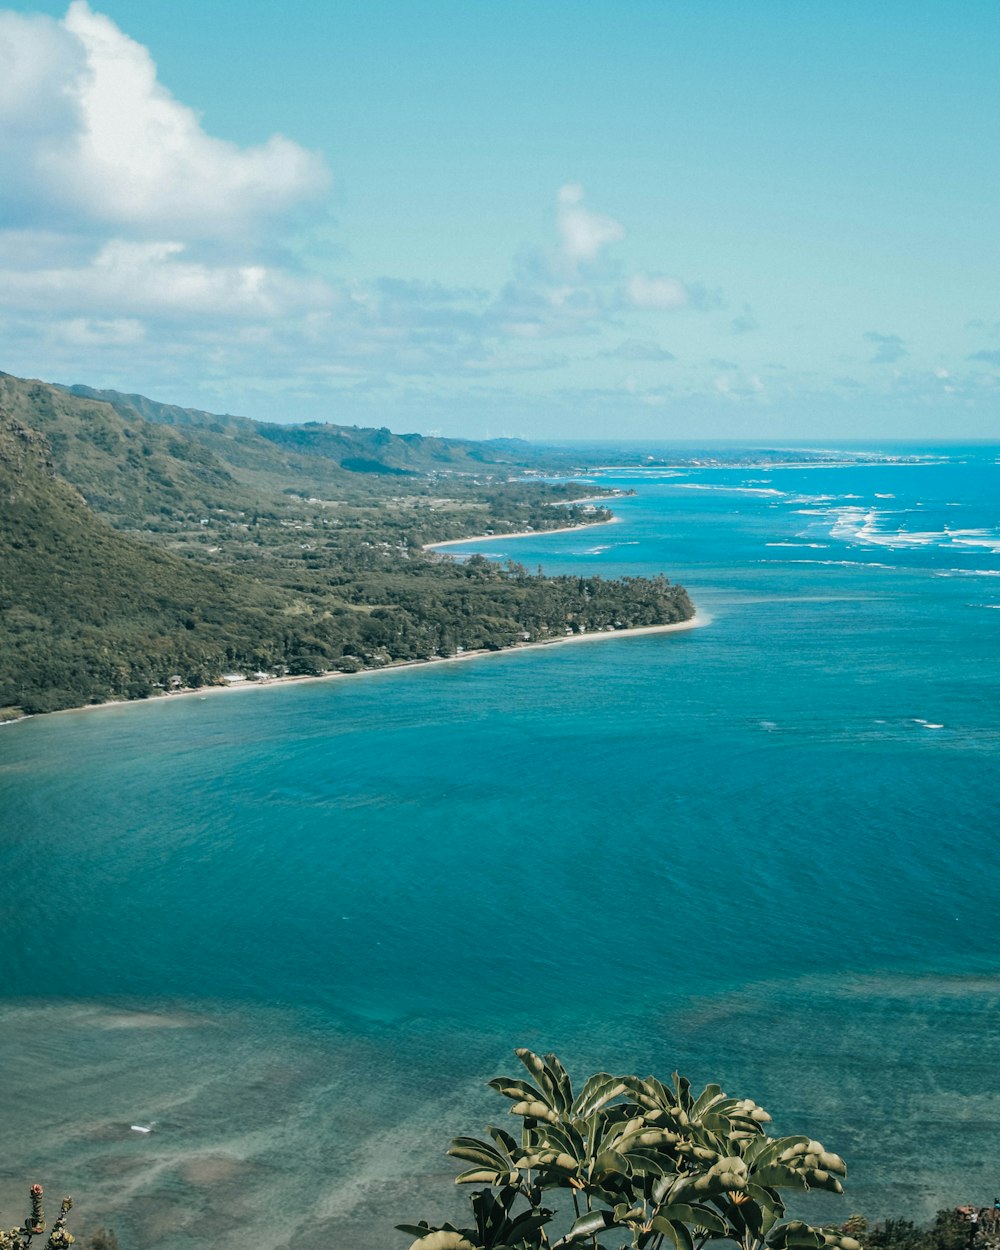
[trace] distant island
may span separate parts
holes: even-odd
[[[685,590],[665,578],[549,576],[474,556],[459,561],[433,551],[434,544],[480,535],[540,532],[613,520],[593,482],[543,480],[546,473],[571,476],[572,456],[514,440],[471,442],[324,424],[282,425],[179,408],[137,396],[0,376],[0,720],[239,681],[353,672],[580,636],[691,621],[695,610]]]

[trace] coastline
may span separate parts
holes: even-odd
[[[377,668],[362,669],[354,673],[333,672],[317,675],[300,675],[272,677],[256,681],[247,681],[232,685],[216,685],[187,689],[136,700],[121,700],[64,709],[45,714],[52,716],[91,713],[107,709],[163,703],[183,698],[200,697],[266,689],[281,685],[350,680],[434,665],[459,663],[471,660],[495,657],[556,646],[664,633],[684,632],[709,625],[712,617],[698,611],[686,621],[624,629],[601,630],[518,643],[508,647],[467,651],[457,655],[400,661]],[[28,715],[6,723],[14,725],[35,717]]]
[[[493,533],[424,544],[422,549],[431,551],[446,547],[475,542],[485,542],[545,536],[591,529],[619,523],[622,519],[616,515],[605,521],[588,522],[551,529],[522,531],[506,533]]]
[[[477,649],[454,655],[399,661],[376,668],[365,668],[353,673],[331,672],[315,675],[274,676],[232,684],[211,685],[160,693],[145,699],[115,700],[58,710],[44,715],[64,715],[93,712],[115,707],[160,703],[178,699],[264,689],[282,685],[368,677],[377,674],[447,663],[455,663],[560,645],[661,633],[684,632],[711,624],[711,617],[697,610],[688,620],[666,624],[619,629],[597,630],[518,643],[496,649]],[[424,544],[423,550],[432,551],[445,547],[475,542],[527,538],[550,534],[576,532],[620,523],[621,518],[615,515],[605,521],[586,522],[552,529],[481,535]],[[0,728],[15,725],[34,718],[32,714],[1,723]]]

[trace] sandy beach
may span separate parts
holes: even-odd
[[[423,545],[424,550],[436,550],[447,547],[475,542],[504,541],[514,539],[547,536],[553,534],[583,531],[619,523],[621,518],[616,515],[606,521],[599,521],[542,530],[531,530],[507,533],[494,533],[442,541]]]

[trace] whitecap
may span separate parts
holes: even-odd
[[[714,484],[690,483],[675,483],[675,489],[685,489],[745,494],[755,496],[772,496],[783,497],[785,492],[772,488],[768,488]]]

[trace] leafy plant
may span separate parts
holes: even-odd
[[[517,1135],[490,1125],[487,1139],[458,1137],[447,1153],[471,1165],[456,1178],[457,1183],[488,1185],[471,1196],[475,1227],[432,1226],[425,1221],[396,1227],[416,1238],[410,1250],[611,1250],[611,1246],[641,1250],[698,1250],[708,1241],[729,1240],[746,1250],[858,1250],[861,1243],[845,1233],[822,1230],[797,1220],[785,1221],[783,1190],[823,1189],[841,1194],[844,1160],[805,1136],[770,1138],[763,1127],[771,1118],[754,1100],[730,1098],[714,1083],[695,1096],[688,1081],[675,1072],[669,1086],[652,1077],[593,1075],[575,1095],[569,1076],[557,1057],[520,1049],[515,1052],[531,1079],[499,1076],[488,1084],[511,1102],[510,1113],[521,1121]],[[572,1211],[553,1232],[554,1211],[544,1202],[561,1189],[571,1197]]]

